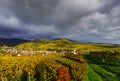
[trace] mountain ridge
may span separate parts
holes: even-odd
[[[29,42],[30,40],[21,39],[17,38],[10,38],[12,39],[6,38],[0,38],[0,44],[1,46],[5,45],[9,46],[13,46],[17,45],[21,43]]]
[[[116,48],[120,47],[120,44],[115,44],[105,43],[101,43],[87,42],[81,42],[74,40],[72,40],[64,38],[50,39],[42,39],[28,40],[16,38],[9,39],[7,38],[0,38],[0,46],[6,45],[8,46],[12,46],[26,48],[26,47],[28,48],[32,47],[37,48],[50,49],[48,48],[54,49],[61,48],[59,49],[65,48],[69,49],[73,48],[77,48],[81,47],[79,48],[85,47],[86,49],[92,47],[96,48],[94,47],[109,48]]]

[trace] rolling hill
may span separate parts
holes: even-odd
[[[111,49],[118,48],[119,50],[119,45],[109,44],[107,44],[103,43],[105,44],[101,43],[103,44],[99,43],[84,43],[76,41],[69,40],[69,39],[62,38],[60,39],[56,39],[52,40],[44,39],[33,40],[28,42],[22,43],[16,46],[18,48],[23,49],[21,48],[28,49],[32,49],[30,48],[35,49],[75,49],[73,48],[80,49],[84,49],[95,50],[99,50],[102,49],[100,50],[109,49],[107,48]],[[115,46],[117,47],[114,47]]]
[[[91,42],[93,43],[87,42],[80,42],[76,41],[63,38],[55,39],[51,40],[47,39],[43,39],[31,40],[33,41],[29,40],[19,39],[16,38],[12,39],[0,38],[0,46],[6,45],[9,46],[14,46],[18,48],[23,49],[23,48],[26,49],[75,49],[73,48],[80,49],[85,49],[94,50],[98,50],[102,49],[100,50],[109,49],[115,49],[113,48],[118,49],[120,49],[120,45],[119,44],[115,44],[99,43],[95,43]]]
[[[44,39],[40,40],[35,40],[25,43],[20,44],[15,47],[22,48],[31,49],[29,48],[37,49],[66,49],[75,48],[76,43],[74,42],[72,42],[66,39],[59,39],[53,40]]]

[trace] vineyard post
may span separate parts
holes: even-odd
[[[31,81],[30,72],[28,74],[28,81]]]

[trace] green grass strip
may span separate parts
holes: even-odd
[[[95,73],[93,69],[88,65],[87,66],[87,76],[85,76],[84,81],[103,81],[99,75]]]
[[[105,65],[99,65],[102,67],[108,71],[109,71],[116,74],[120,75],[120,67],[119,66],[115,66]]]
[[[102,77],[107,79],[107,81],[119,81],[117,76],[116,75],[112,73],[107,71],[99,66],[100,65],[93,64],[89,64],[92,69],[94,69],[95,72],[102,76]]]

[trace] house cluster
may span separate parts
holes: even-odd
[[[75,50],[77,49],[69,50],[31,50],[33,49],[30,50],[20,49],[13,47],[4,46],[0,48],[2,49],[4,54],[17,54],[18,56],[22,55],[26,55],[30,54],[28,55],[39,54],[44,54],[42,55],[49,54],[66,54],[71,53],[72,54],[76,54],[84,52],[89,52],[89,50]]]

